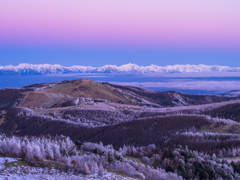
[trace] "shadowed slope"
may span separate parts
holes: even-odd
[[[116,85],[108,83],[102,83],[114,88],[122,90],[132,93],[136,94],[135,95],[154,103],[158,104],[162,106],[168,106],[166,107],[173,106],[177,106],[196,105],[212,103],[216,103],[219,102],[228,101],[232,99],[238,99],[235,97],[225,97],[214,95],[196,95],[184,94],[180,92],[174,91],[159,92],[146,89],[137,87]]]
[[[24,96],[24,94],[18,89],[2,89],[4,90],[0,90],[0,110],[4,110],[9,108],[14,105],[17,105],[19,101],[21,101]]]
[[[97,142],[101,141],[105,144],[112,144],[116,147],[120,147],[124,145],[134,145],[138,146],[147,145],[153,143],[157,145],[161,145],[169,138],[177,132],[184,132],[190,130],[194,127],[198,129],[202,126],[209,124],[209,121],[203,117],[189,116],[177,116],[157,118],[153,118],[142,120],[136,120],[122,123],[115,125],[106,126],[102,127],[90,128],[83,127],[73,124],[67,124],[66,122],[58,121],[54,121],[47,117],[31,115],[23,115],[27,113],[21,113],[22,109],[18,108],[14,108],[8,110],[4,118],[4,123],[0,127],[0,131],[9,135],[45,135],[49,134],[51,135],[62,134],[68,136],[74,140]]]

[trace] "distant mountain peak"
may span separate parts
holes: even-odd
[[[16,66],[11,65],[5,66],[0,66],[0,74],[8,75],[13,74],[22,74],[26,75],[31,74],[61,74],[84,73],[159,73],[157,74],[164,73],[183,73],[206,72],[240,72],[240,67],[234,67],[215,65],[210,66],[202,64],[196,65],[189,65],[191,64],[182,65],[178,64],[174,65],[160,66],[152,64],[149,66],[140,66],[136,64],[131,63],[119,66],[113,65],[107,65],[99,67],[85,66],[76,65],[68,67],[63,66],[58,64],[33,64],[23,63]]]

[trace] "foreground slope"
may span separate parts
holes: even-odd
[[[229,163],[221,158],[240,156],[240,146],[239,99],[230,97],[189,95],[174,91],[164,92],[158,92],[137,87],[115,85],[108,83],[99,83],[86,79],[78,79],[78,80],[30,85],[19,89],[8,89],[0,90],[0,132],[5,134],[0,134],[0,155],[19,159],[6,158],[14,162],[4,162],[0,168],[0,175],[20,179],[20,175],[23,174],[30,178],[75,179],[79,178],[92,179],[110,178],[129,179],[133,178],[154,180],[181,179],[191,180],[196,179],[239,179],[240,163]],[[42,173],[41,177],[35,174]]]

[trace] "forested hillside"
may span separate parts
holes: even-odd
[[[6,160],[0,160],[1,174],[19,177],[23,174],[31,179],[40,178],[36,175],[41,173],[44,178],[50,178],[53,174],[60,179],[75,179],[84,177],[90,179],[125,179],[164,180],[173,179],[199,180],[240,179],[240,165],[238,161],[240,154],[240,127],[239,118],[240,102],[238,98],[207,95],[201,96],[184,94],[175,91],[163,92],[158,92],[137,87],[115,85],[108,83],[99,83],[85,79],[31,85],[18,89],[0,89],[0,154]]]

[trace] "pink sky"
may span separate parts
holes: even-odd
[[[0,0],[0,44],[31,44],[54,45],[69,45],[110,46],[151,46],[188,47],[235,48],[239,49],[240,45],[240,0],[153,0],[54,0]]]

